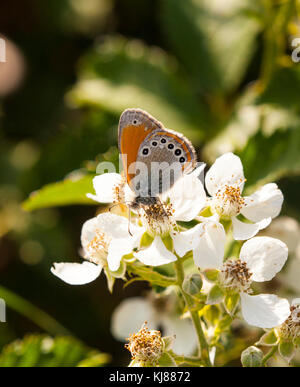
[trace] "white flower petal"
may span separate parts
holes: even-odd
[[[202,269],[218,269],[222,266],[224,254],[226,236],[225,231],[223,227],[220,223],[216,222],[207,222],[202,224],[202,232],[199,236],[197,246],[193,251],[195,264]]]
[[[180,319],[180,316],[177,315],[173,316],[163,316],[163,319],[161,323],[163,330],[164,336],[176,336],[172,346],[172,350],[177,354],[187,356],[192,355],[197,346],[197,337],[194,330],[190,319]]]
[[[98,226],[102,231],[110,236],[114,239],[125,239],[127,238],[133,242],[134,238],[129,232],[129,220],[125,217],[107,212],[100,214],[97,218]],[[139,232],[139,228],[131,223],[130,226],[130,231],[133,235],[137,232]]]
[[[122,182],[122,177],[120,174],[116,173],[104,173],[104,174],[96,176],[93,180],[93,185],[96,192],[96,196],[92,195],[87,196],[101,203],[112,203],[114,200],[114,187],[120,185]]]
[[[193,250],[197,246],[198,242],[198,240],[203,231],[203,224],[199,224],[194,227],[186,231],[174,234],[172,237],[174,244],[174,248],[177,254],[181,257],[182,257],[189,251]]]
[[[236,218],[234,218],[236,217],[232,218],[233,232],[233,236],[235,240],[245,240],[249,239],[253,237],[261,230],[265,228],[270,224],[272,219],[271,218],[263,219],[262,221],[255,223],[247,223],[240,221]]]
[[[201,182],[197,176],[193,174],[189,175],[183,175],[174,185],[169,191],[163,194],[163,201],[165,201],[169,198],[172,205],[174,219],[180,221],[190,221],[194,219],[199,213],[203,208],[206,202],[206,194],[203,186]]]
[[[206,175],[205,181],[206,187],[210,195],[213,196],[220,187],[225,184],[232,185],[238,183],[240,186],[242,191],[244,184],[244,176],[243,167],[240,158],[232,153],[227,153],[216,159],[215,163],[214,163],[209,170]]]
[[[147,300],[140,297],[133,297],[123,300],[114,311],[112,316],[111,325],[111,331],[114,337],[122,342],[132,334],[138,331],[146,320],[149,329],[157,329],[159,325],[155,317],[155,312],[151,303]]]
[[[248,219],[254,222],[257,222],[269,217],[274,218],[279,215],[282,206],[283,200],[283,194],[275,183],[265,185],[249,197],[245,197],[245,205],[241,211],[242,214]]]
[[[164,265],[177,260],[176,256],[167,249],[159,236],[156,236],[150,247],[133,254],[141,262],[146,265],[153,266],[157,266]]]
[[[95,237],[96,235],[96,231],[98,228],[99,230],[97,217],[90,219],[84,223],[82,228],[81,235],[81,242],[84,249]]]
[[[54,267],[51,268],[51,272],[56,276],[65,282],[71,285],[83,285],[91,282],[95,280],[100,275],[102,268],[100,265],[96,265],[89,262],[84,262],[80,264],[78,263],[54,263]]]
[[[125,239],[112,239],[109,245],[108,252],[107,260],[109,268],[112,272],[116,271],[119,269],[121,260],[123,256],[124,256],[131,253],[133,249],[133,241],[123,238]]]
[[[272,328],[278,326],[284,322],[288,318],[290,314],[290,307],[289,302],[285,299],[280,298],[275,295],[267,294],[252,296],[242,292],[241,297],[241,301],[242,313],[244,318],[248,324],[262,328]]]
[[[251,279],[258,282],[269,281],[282,269],[288,257],[288,248],[283,242],[277,239],[268,237],[255,237],[255,238],[248,240],[242,247],[240,254],[240,259],[246,262],[248,267],[252,273]]]

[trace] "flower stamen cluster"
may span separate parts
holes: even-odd
[[[230,260],[226,261],[220,273],[220,281],[223,287],[228,288],[231,290],[240,292],[251,293],[251,289],[250,288],[251,284],[251,280],[252,274],[247,266],[246,262],[239,260]]]
[[[242,196],[241,184],[245,182],[242,180],[236,184],[232,185],[225,184],[224,186],[217,190],[212,201],[212,205],[215,211],[221,216],[230,217],[238,215],[245,204],[245,200]]]
[[[291,314],[290,315],[287,319],[278,329],[278,336],[286,340],[293,340],[299,337],[300,337],[300,305],[292,305],[290,309],[291,310]]]
[[[102,264],[106,263],[107,253],[108,255],[108,249],[111,238],[109,237],[103,232],[99,229],[95,229],[95,235],[93,239],[88,243],[85,246],[85,258],[90,261],[96,264]]]
[[[177,226],[173,219],[172,220],[174,211],[171,203],[165,204],[158,202],[157,203],[145,206],[143,206],[141,210],[141,214],[142,220],[150,234],[155,236],[156,235],[161,235],[163,236],[168,234]]]
[[[148,364],[155,365],[163,353],[164,348],[164,344],[161,336],[161,332],[154,330],[149,330],[147,326],[147,322],[145,322],[139,332],[132,334],[128,339],[129,343],[125,345],[125,348],[129,350],[134,361],[141,362]]]

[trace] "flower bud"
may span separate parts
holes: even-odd
[[[262,365],[263,356],[263,352],[255,346],[251,346],[242,352],[241,359],[241,360],[243,367],[261,367]]]
[[[199,293],[201,291],[203,283],[201,276],[198,274],[194,273],[187,276],[184,280],[183,285],[183,291],[190,295],[195,295]]]

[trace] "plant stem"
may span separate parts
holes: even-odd
[[[192,297],[185,292],[182,287],[183,282],[184,278],[184,271],[182,263],[179,257],[174,263],[177,276],[177,284],[183,296],[186,305],[188,310],[189,310],[190,314],[194,327],[198,340],[198,354],[200,359],[202,359],[206,366],[212,367],[209,357],[209,347],[204,334],[199,317],[198,312],[193,310],[193,301]]]
[[[177,364],[181,364],[184,363],[195,366],[203,366],[204,364],[202,360],[197,357],[181,356],[176,354],[172,351],[169,351],[171,356],[175,360]]]
[[[269,352],[264,356],[262,362],[262,366],[266,366],[267,361],[271,358],[273,357],[277,350],[277,346],[273,346]]]

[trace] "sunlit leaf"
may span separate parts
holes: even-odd
[[[252,0],[238,1],[234,0],[162,0],[162,24],[170,43],[182,62],[193,75],[195,81],[199,86],[207,91],[219,92],[230,91],[237,87],[244,75],[256,45],[256,38],[262,27],[260,18],[261,12],[258,1]]]
[[[86,175],[86,176],[75,178],[68,178],[60,182],[49,184],[37,191],[33,192],[27,200],[23,204],[23,208],[27,211],[31,211],[43,208],[79,204],[83,205],[92,204],[96,204],[94,201],[86,197],[86,194],[94,192],[92,183],[94,175]]]
[[[68,337],[57,337],[54,339],[48,336],[40,335],[31,335],[26,337],[22,340],[18,340],[10,344],[3,349],[0,355],[0,367],[99,367],[104,365],[109,362],[110,356],[91,349],[75,339]]]
[[[76,85],[67,95],[67,100],[71,106],[90,106],[99,107],[119,115],[124,109],[132,107],[141,108],[148,111],[162,121],[165,126],[177,130],[182,131],[189,135],[195,135],[194,131],[198,129],[196,141],[200,139],[201,133],[207,126],[207,113],[202,105],[198,103],[196,98],[190,86],[178,71],[176,62],[160,49],[156,48],[150,48],[138,41],[130,41],[120,38],[116,38],[107,40],[85,56],[79,66],[79,79]]]

